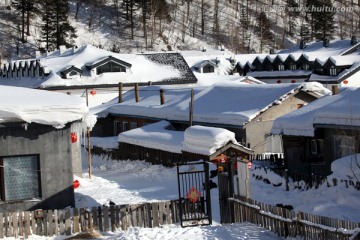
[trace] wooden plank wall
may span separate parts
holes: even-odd
[[[360,223],[351,222],[349,221],[341,220],[300,212],[295,213],[294,211],[283,208],[277,207],[249,199],[237,197],[229,200],[232,203],[235,215],[234,221],[237,223],[242,222],[248,222],[256,224],[275,233],[279,236],[284,237],[304,237],[304,239],[308,239],[321,240],[325,239],[330,240],[334,239],[335,240],[350,239],[354,233],[355,229],[360,227]]]
[[[78,208],[59,210],[43,210],[43,217],[36,217],[35,212],[28,211],[20,212],[0,213],[0,239],[5,237],[24,238],[28,238],[33,234],[43,236],[47,236],[70,235],[82,232],[88,232],[95,230],[102,232],[109,231],[115,232],[117,229],[126,230],[130,227],[145,227],[150,228],[179,222],[178,209],[178,201],[165,201],[163,202],[146,203],[140,204],[109,206],[94,207],[90,209]]]

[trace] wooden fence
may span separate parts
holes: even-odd
[[[164,201],[161,202],[126,205],[93,207],[92,209],[78,208],[59,210],[28,211],[24,212],[0,213],[0,238],[8,237],[23,238],[29,238],[30,235],[34,234],[42,236],[47,236],[70,235],[81,232],[89,232],[92,230],[97,230],[101,232],[114,231],[117,229],[125,230],[129,227],[146,227],[150,228],[173,223],[179,222],[178,215],[178,201]]]
[[[283,208],[277,207],[259,202],[251,199],[246,199],[238,197],[229,199],[234,210],[234,223],[243,222],[248,222],[253,223],[271,231],[283,237],[302,237],[305,239],[324,240],[322,239],[333,240],[347,240],[356,233],[353,229],[360,228],[360,223],[358,223],[341,220],[300,212],[296,212]]]

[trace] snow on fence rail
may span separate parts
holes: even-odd
[[[277,207],[259,202],[251,199],[247,199],[236,196],[235,198],[230,198],[229,200],[233,207],[234,213],[234,223],[244,222],[248,222],[256,224],[273,232],[283,237],[303,237],[306,239],[320,239],[335,240],[350,239],[353,235],[357,234],[356,229],[360,229],[360,223],[358,223],[315,215],[301,212],[297,212],[283,208]]]
[[[0,238],[8,237],[23,238],[28,238],[33,234],[43,236],[71,235],[76,233],[85,232],[89,232],[96,230],[101,232],[114,231],[117,229],[125,230],[129,227],[146,227],[150,228],[162,225],[175,223],[179,221],[178,216],[178,205],[177,201],[165,201],[139,204],[108,206],[94,207],[90,209],[80,208],[75,208],[59,210],[41,210],[21,212],[16,212],[0,213]]]

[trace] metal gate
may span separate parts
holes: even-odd
[[[189,163],[177,166],[178,185],[179,197],[179,208],[181,225],[182,227],[191,226],[204,225],[208,225],[212,224],[211,203],[209,183],[209,168],[208,163],[204,162],[197,162],[195,163]]]

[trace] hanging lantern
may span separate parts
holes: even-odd
[[[252,167],[252,162],[248,162],[248,164],[247,164],[249,169],[253,168]]]
[[[93,97],[96,93],[96,91],[95,90],[91,90],[90,93]]]
[[[221,154],[219,155],[213,159],[211,161],[215,164],[223,163],[227,162],[230,158],[227,156],[223,154]]]
[[[343,82],[344,84],[348,84],[348,80],[344,80]]]
[[[277,84],[281,83],[281,80],[277,80],[276,83],[279,83]]]
[[[296,83],[296,80],[291,80],[291,83]]]
[[[73,143],[77,142],[77,136],[75,132],[72,132],[71,135],[71,142]]]
[[[80,182],[77,180],[76,179],[73,183],[73,188],[75,189],[79,187],[80,186]]]

